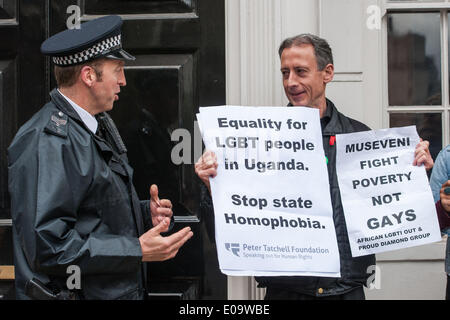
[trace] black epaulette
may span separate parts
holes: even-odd
[[[64,138],[68,137],[67,136],[68,124],[68,116],[62,112],[60,111],[56,111],[51,114],[51,115],[50,119],[44,130],[48,133],[51,134]]]

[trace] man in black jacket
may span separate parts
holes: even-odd
[[[9,182],[13,228],[16,291],[17,299],[144,299],[146,290],[146,261],[162,261],[175,257],[180,247],[193,235],[188,227],[166,238],[160,235],[169,229],[172,216],[172,203],[167,199],[159,199],[156,184],[150,187],[151,201],[139,201],[132,182],[133,171],[128,162],[127,151],[113,122],[106,112],[112,109],[122,86],[126,85],[124,70],[125,61],[135,59],[121,48],[121,17],[107,16],[84,23],[77,29],[63,31],[46,40],[40,49],[43,53],[52,57],[58,87],[50,93],[51,101],[20,128],[8,150]],[[79,284],[68,281],[72,270],[79,270]]]
[[[363,287],[371,274],[368,270],[369,266],[375,265],[375,255],[352,258],[336,172],[336,156],[335,135],[339,134],[370,130],[367,126],[340,113],[332,102],[326,98],[325,90],[327,84],[332,81],[334,74],[332,51],[326,40],[310,34],[303,34],[284,40],[280,46],[279,53],[281,60],[281,70],[285,92],[289,102],[289,106],[306,106],[319,109],[322,130],[324,151],[328,161],[328,170],[334,221],[340,257],[341,278],[315,277],[256,277],[259,286],[267,288],[266,299],[293,299],[300,300],[323,299],[365,299]],[[209,189],[209,178],[217,175],[217,162],[215,156],[212,152],[206,152],[196,164],[196,173]],[[428,149],[429,143],[423,140],[416,148],[415,165],[425,164],[426,169],[432,168],[433,162]],[[213,206],[208,192],[203,192],[202,210],[212,215]]]

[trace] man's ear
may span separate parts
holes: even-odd
[[[95,71],[92,67],[88,66],[85,66],[81,69],[80,74],[81,79],[86,86],[91,87],[96,80],[96,75]]]
[[[334,66],[333,64],[329,64],[323,69],[324,75],[324,83],[327,84],[333,80],[334,76]]]

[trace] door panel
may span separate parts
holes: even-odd
[[[17,89],[18,85],[17,78],[17,67],[18,59],[17,55],[18,49],[19,28],[16,16],[17,3],[13,0],[7,0],[0,3],[0,38],[9,40],[0,42],[0,110],[1,114],[0,123],[0,149],[1,153],[0,162],[0,219],[9,219],[10,217],[7,177],[7,148],[15,133],[16,129],[17,99]]]
[[[19,126],[37,110],[32,107],[37,101],[42,102],[42,93],[44,70],[43,58],[35,58],[35,51],[31,47],[35,44],[42,42],[42,38],[39,34],[41,24],[42,6],[35,4],[24,4],[19,12],[19,0],[5,0],[0,2],[0,52],[0,154],[0,299],[14,299],[14,275],[12,245],[12,232],[10,206],[10,201],[8,191],[7,160],[7,148],[11,142]],[[25,28],[31,24],[35,25],[26,33]]]
[[[0,146],[1,154],[0,161],[1,165],[0,182],[0,299],[5,298],[14,298],[13,277],[10,273],[8,276],[6,270],[11,269],[13,264],[12,251],[11,217],[9,208],[10,204],[8,192],[7,167],[7,163],[6,150],[15,132],[15,128],[17,104],[17,59],[8,60],[0,60],[0,129],[2,133],[0,137]]]
[[[14,298],[14,287],[13,283],[14,275],[10,270],[13,270],[11,225],[10,204],[8,192],[7,163],[7,148],[15,133],[16,129],[18,76],[17,72],[18,58],[18,42],[19,28],[17,20],[17,3],[13,0],[7,0],[0,3],[0,38],[9,40],[0,42],[0,144],[0,252],[0,299],[10,298]]]
[[[0,219],[11,219],[9,207],[10,205],[8,191],[7,168],[7,148],[12,139],[15,132],[15,128],[17,107],[17,59],[10,59],[0,60],[0,111],[1,115],[0,129],[2,133],[0,137],[0,149],[2,153],[0,160],[1,165],[0,182]]]
[[[197,2],[196,0],[161,0],[157,1],[153,0],[133,0],[129,1],[125,0],[85,0],[84,3],[85,13],[88,14],[98,15],[111,14],[150,14],[148,13],[157,14],[166,14],[179,13],[194,12],[196,8]]]
[[[187,127],[193,122],[193,118],[195,106],[192,94],[194,57],[189,54],[184,55],[174,54],[172,55],[136,55],[136,61],[128,63],[126,67],[127,86],[122,89],[119,101],[111,113],[114,119],[119,119],[118,124],[121,133],[128,146],[130,162],[136,173],[134,180],[140,198],[144,199],[149,197],[149,182],[157,184],[159,188],[160,196],[179,201],[181,200],[183,180],[177,181],[183,177],[181,166],[175,166],[171,160],[171,151],[174,145],[170,135],[173,130],[182,127]],[[191,206],[190,211],[192,215],[196,208]]]

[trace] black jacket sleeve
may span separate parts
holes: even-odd
[[[214,209],[213,205],[212,198],[209,191],[205,185],[201,182],[200,189],[200,213],[202,218],[205,222],[206,231],[211,242],[215,244],[215,224]]]

